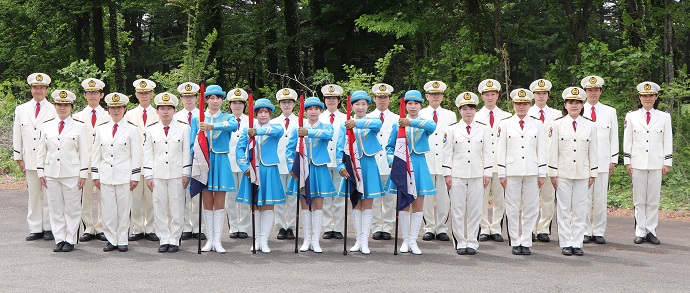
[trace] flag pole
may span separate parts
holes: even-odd
[[[251,176],[249,182],[248,192],[250,192],[251,204],[250,202],[252,219],[251,218],[252,230],[252,254],[256,254],[256,234],[255,211],[255,196],[254,187],[251,181]],[[246,92],[248,92],[248,128],[253,128],[254,117],[253,108],[254,101],[253,100],[253,94],[251,88]],[[256,155],[252,154],[252,156],[250,168],[255,168],[255,156]],[[249,137],[249,146],[252,146],[255,141],[255,137]],[[253,152],[252,147],[247,149],[252,152]]]
[[[205,90],[205,81],[203,78],[200,82],[200,87],[199,110],[199,122],[204,122],[204,112],[205,96],[204,98]],[[198,222],[199,234],[197,238],[198,254],[201,254],[201,237],[202,229],[201,231],[202,225],[202,213],[203,205],[202,194],[199,194],[199,209]],[[211,235],[207,236],[211,238]],[[205,223],[208,225],[210,223]],[[190,190],[191,193],[191,187]]]
[[[348,211],[347,207],[348,205],[346,197],[344,206],[344,230],[343,255],[347,255],[348,250],[347,249],[347,241]],[[347,98],[346,111],[346,121],[349,121],[351,118],[351,96],[348,92]],[[345,193],[347,197],[350,197],[350,184],[349,180],[345,180]],[[350,143],[352,133],[352,129],[346,130],[347,142],[345,143]],[[356,173],[356,169],[352,171]],[[350,152],[352,150],[350,145]],[[355,209],[354,205],[352,208]],[[355,159],[351,157],[350,159]],[[359,231],[354,231],[357,233]],[[351,174],[354,175],[356,174]]]
[[[296,211],[295,218],[296,222],[295,237],[295,244],[294,253],[299,253],[298,245],[299,239],[299,224],[300,204],[299,183],[301,174],[294,174],[298,176],[297,182],[297,192],[295,197],[296,199]],[[299,128],[303,127],[304,113],[304,93],[305,92],[301,91],[300,96],[300,109],[298,119],[298,126]],[[299,149],[302,153],[303,145],[303,138],[299,136]],[[292,162],[295,163],[300,163],[298,162]],[[304,219],[307,220],[312,220],[310,219]]]
[[[396,217],[395,228],[395,236],[394,251],[394,255],[398,255],[398,239],[399,217],[399,212],[398,208],[399,202],[399,196],[396,195],[396,212],[395,219]],[[405,117],[405,106],[404,97],[400,97],[400,119],[404,119]],[[404,127],[399,127],[398,132],[402,131],[406,131]]]

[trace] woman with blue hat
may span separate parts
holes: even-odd
[[[256,137],[256,160],[260,185],[256,192],[255,198],[256,210],[254,215],[256,226],[260,227],[260,232],[258,236],[259,242],[253,244],[256,248],[264,253],[270,253],[267,241],[274,223],[274,205],[285,203],[285,195],[280,177],[278,166],[280,160],[277,152],[278,142],[284,133],[283,125],[270,123],[271,116],[275,108],[268,99],[263,98],[256,101],[253,108],[258,124],[251,128],[244,128],[237,144],[236,160],[239,166],[244,173],[237,196],[237,203],[252,204],[252,188],[250,178],[250,164],[248,152],[250,137]]]
[[[435,185],[428,170],[425,154],[430,151],[428,140],[429,136],[436,130],[436,124],[433,120],[429,120],[419,117],[419,111],[421,110],[424,100],[420,92],[416,90],[411,90],[406,92],[404,98],[407,114],[407,118],[400,119],[398,123],[394,124],[386,149],[388,158],[389,165],[392,164],[394,156],[399,127],[406,127],[406,132],[408,143],[410,162],[414,171],[414,178],[417,192],[417,196],[410,206],[404,210],[399,212],[400,225],[404,239],[399,252],[406,253],[410,251],[414,254],[419,255],[422,253],[417,244],[418,235],[423,219],[423,210],[424,196],[428,195],[432,195],[436,193]],[[387,193],[397,194],[397,188],[389,176],[385,189]]]
[[[350,101],[355,117],[341,124],[337,143],[336,158],[338,169],[342,178],[339,190],[340,196],[349,197],[355,190],[351,186],[349,195],[345,192],[348,182],[349,174],[343,161],[345,145],[350,143],[346,138],[346,129],[353,129],[355,142],[351,147],[357,160],[360,178],[363,185],[361,199],[353,206],[353,218],[356,235],[356,243],[349,251],[354,252],[359,251],[364,254],[369,254],[368,239],[372,221],[372,213],[373,199],[385,195],[375,155],[383,149],[376,138],[382,126],[382,121],[378,118],[367,118],[366,113],[371,100],[368,94],[361,89],[352,93]]]
[[[287,152],[287,158],[288,170],[292,170],[293,163],[299,163],[294,161],[294,156],[298,142],[298,137],[304,137],[304,151],[309,163],[309,183],[311,203],[311,209],[304,198],[300,197],[301,208],[299,217],[304,233],[304,242],[299,251],[307,251],[312,250],[318,253],[322,252],[319,241],[323,218],[323,206],[324,198],[333,197],[337,194],[328,169],[328,164],[331,160],[328,151],[328,144],[334,133],[333,125],[319,122],[319,115],[324,111],[324,104],[316,97],[311,97],[305,100],[304,108],[307,116],[304,127],[300,127],[293,130],[290,140],[286,148]],[[294,196],[299,196],[299,182],[295,179],[296,175],[291,173],[293,177],[288,184],[287,194]]]
[[[239,128],[235,115],[223,113],[220,109],[226,94],[219,85],[210,85],[204,93],[208,106],[204,114],[205,122],[199,122],[199,116],[193,117],[191,125],[191,142],[195,142],[198,131],[204,131],[208,141],[209,149],[209,161],[210,169],[206,189],[202,191],[202,197],[204,209],[203,213],[208,235],[208,240],[202,251],[214,251],[224,254],[225,250],[221,244],[221,236],[225,214],[225,200],[226,192],[235,192],[235,186],[231,174],[230,162],[228,156],[231,133]]]

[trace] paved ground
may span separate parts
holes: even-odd
[[[629,218],[610,218],[606,245],[586,245],[584,257],[562,256],[556,242],[534,245],[532,256],[513,256],[507,243],[482,243],[476,256],[461,256],[456,254],[450,242],[419,242],[424,255],[393,254],[393,241],[371,241],[372,255],[342,254],[342,241],[322,240],[323,253],[293,253],[294,242],[277,241],[272,235],[270,242],[272,253],[251,255],[250,239],[232,240],[225,236],[223,242],[228,254],[211,253],[197,254],[196,242],[184,241],[180,252],[173,254],[157,254],[158,243],[144,240],[131,244],[129,253],[101,252],[105,242],[95,241],[78,244],[72,253],[52,253],[53,241],[26,242],[26,190],[0,190],[0,231],[3,236],[0,245],[0,292],[96,290],[106,292],[143,290],[175,292],[200,289],[206,291],[297,291],[303,292],[336,291],[359,292],[367,291],[404,292],[434,291],[517,292],[587,292],[601,289],[606,292],[687,292],[690,287],[690,237],[687,223],[663,220],[659,226],[660,246],[632,244],[633,220]]]

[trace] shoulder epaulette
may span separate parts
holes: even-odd
[[[451,126],[456,124],[460,122],[461,121],[457,121],[448,125]]]
[[[473,122],[486,126],[486,124],[482,122],[474,120],[476,121]]]
[[[580,116],[586,119],[587,120],[594,122],[592,119],[584,116]]]
[[[178,122],[183,124],[187,125],[189,124],[185,121],[179,120],[177,120]]]
[[[147,126],[148,128],[148,126],[152,126],[160,122],[158,121],[156,122],[155,122]],[[134,124],[133,123],[133,125],[134,125]]]
[[[541,120],[540,119],[534,116],[529,116],[532,118],[537,120]]]
[[[566,116],[561,116],[561,117],[554,119],[554,121],[559,120],[564,118]]]
[[[511,116],[501,119],[502,120],[506,120],[512,118],[513,117],[511,114]]]
[[[104,122],[98,125],[99,126],[104,125],[112,121],[107,121],[105,122]]]
[[[78,119],[74,119],[73,117],[74,122],[75,121],[83,124],[84,122]]]
[[[43,122],[44,123],[45,123],[56,119],[54,118],[50,118],[52,119],[49,119]]]
[[[138,127],[138,126],[130,121],[128,121],[126,122],[136,127]]]

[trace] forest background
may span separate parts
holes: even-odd
[[[132,82],[139,77],[149,78],[159,84],[155,92],[169,91],[176,94],[176,86],[185,81],[217,83],[227,90],[235,87],[252,88],[256,97],[267,97],[275,102],[274,94],[279,88],[290,87],[309,96],[319,94],[321,85],[337,83],[349,91],[360,89],[369,91],[374,83],[385,82],[396,88],[390,109],[397,113],[399,97],[408,89],[420,89],[427,80],[442,80],[448,84],[443,106],[452,110],[455,97],[463,91],[475,91],[480,80],[494,78],[503,84],[500,107],[510,110],[507,93],[518,87],[527,88],[534,79],[545,78],[553,82],[551,108],[562,109],[562,89],[575,85],[586,75],[600,75],[606,80],[601,101],[616,108],[618,112],[622,154],[623,119],[626,112],[635,109],[637,98],[635,87],[640,82],[650,80],[662,85],[660,108],[672,114],[674,137],[674,165],[663,184],[661,208],[669,210],[690,210],[690,186],[687,174],[690,170],[689,118],[690,80],[688,69],[690,56],[690,2],[683,0],[560,0],[556,1],[402,0],[361,1],[279,0],[236,1],[226,0],[50,0],[0,0],[0,105],[0,172],[21,180],[22,175],[12,159],[11,140],[13,113],[16,106],[31,99],[26,77],[33,72],[44,72],[52,77],[51,91],[58,88],[81,92],[80,81],[91,76],[106,81],[106,93],[117,91],[133,97]],[[610,183],[609,207],[632,208],[631,183],[623,167],[618,165]],[[83,108],[85,101],[78,98],[74,111]]]

